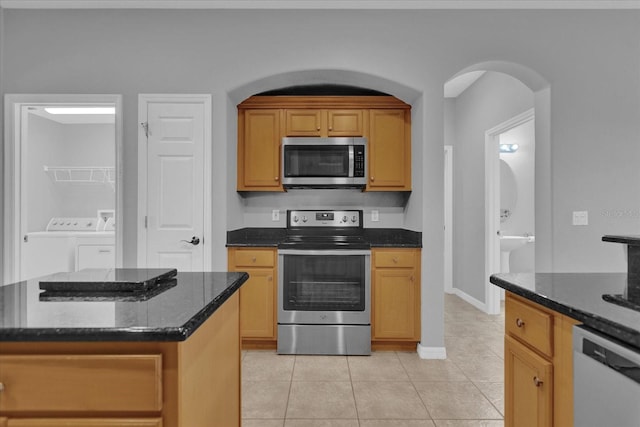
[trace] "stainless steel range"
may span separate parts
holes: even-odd
[[[363,238],[362,211],[354,210],[343,211],[323,210],[287,210],[287,238],[278,246],[278,354],[289,354],[369,355],[371,351],[371,335],[370,314],[371,310],[370,245]]]

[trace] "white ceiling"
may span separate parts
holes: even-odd
[[[444,94],[445,98],[455,98],[457,97],[474,83],[479,78],[487,71],[480,70],[466,73],[456,77],[452,79],[445,83],[444,88]]]
[[[115,124],[115,115],[104,114],[87,114],[83,115],[79,114],[50,114],[43,109],[47,107],[29,107],[29,113],[63,124]]]
[[[103,9],[107,8],[128,9],[136,8],[169,9],[640,9],[640,0],[0,0],[0,7],[5,8],[68,9]]]

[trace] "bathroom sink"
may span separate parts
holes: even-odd
[[[535,242],[535,236],[509,235],[500,236],[501,266],[501,273],[508,273],[510,270],[510,256],[511,252],[529,243]]]
[[[503,252],[509,252],[519,248],[530,242],[534,242],[534,236],[524,236],[510,235],[500,236],[500,250]]]

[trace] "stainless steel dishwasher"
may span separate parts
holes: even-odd
[[[640,351],[620,344],[612,339],[583,326],[574,326],[573,331],[574,391],[574,426],[579,427],[640,427]]]

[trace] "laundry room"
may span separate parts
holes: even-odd
[[[115,261],[115,110],[112,106],[96,105],[86,106],[53,104],[23,106],[20,165],[15,165],[21,169],[22,228],[24,232],[20,264],[21,276],[25,279],[46,274],[92,268],[114,267]]]

